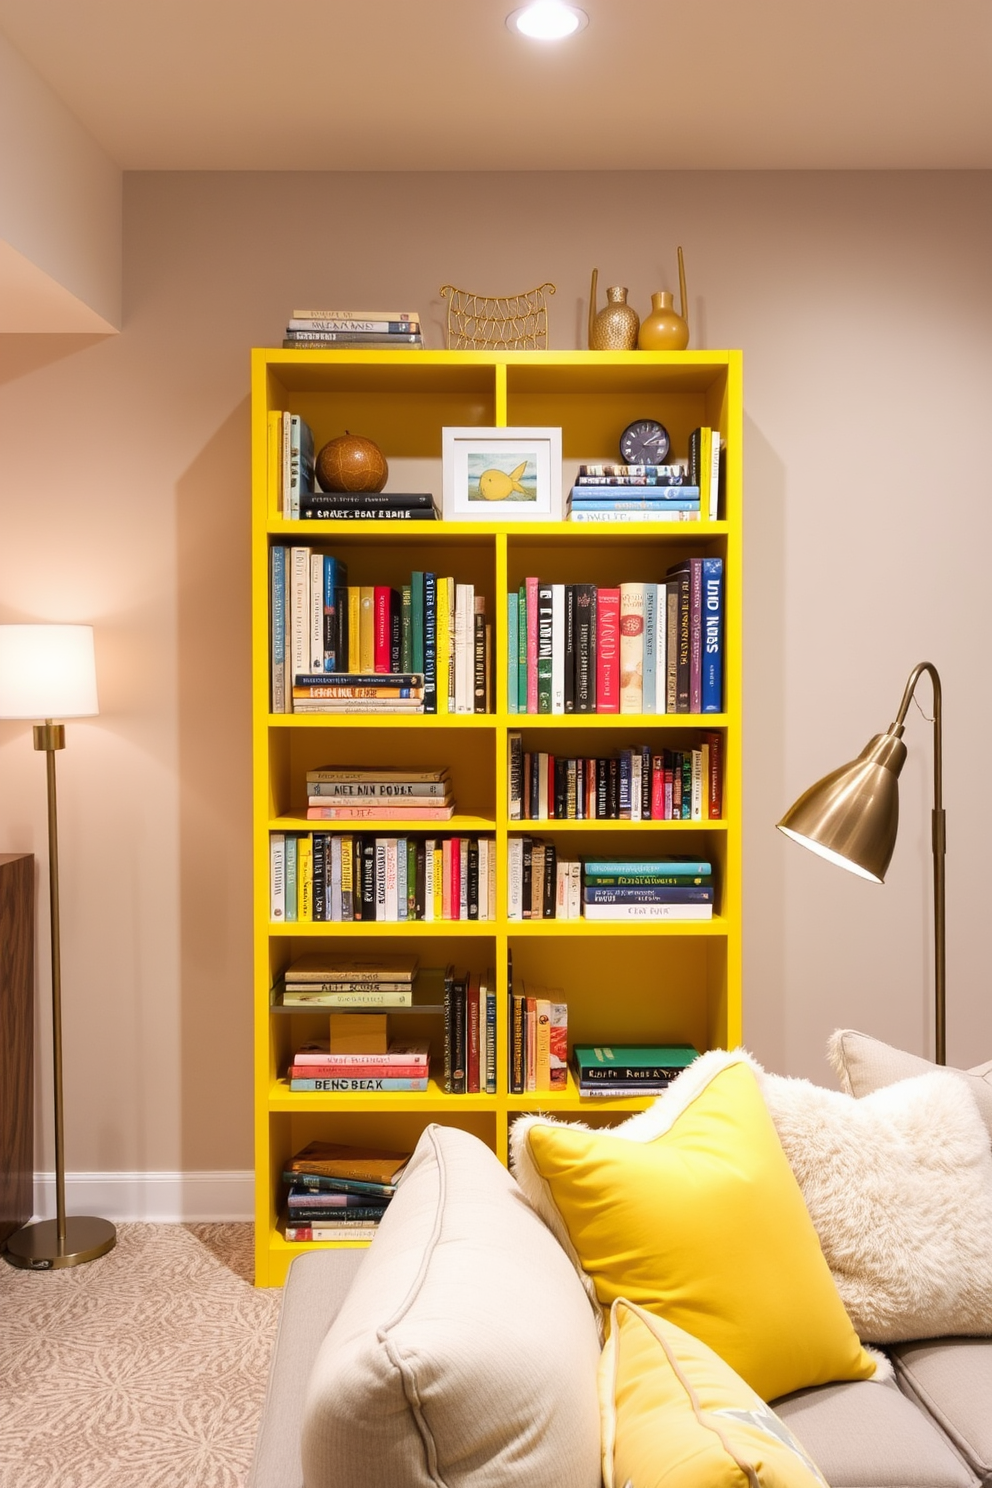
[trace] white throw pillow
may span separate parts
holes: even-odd
[[[968,1084],[937,1071],[883,1087],[859,1099],[800,1080],[762,1073],[759,1077],[772,1120],[803,1193],[836,1285],[860,1338],[877,1344],[942,1336],[992,1334],[992,1160],[988,1132]]]

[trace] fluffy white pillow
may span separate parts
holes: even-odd
[[[902,1080],[858,1099],[796,1079],[760,1073],[759,1078],[772,1119],[803,1193],[836,1285],[860,1338],[877,1344],[950,1335],[992,1335],[992,1157],[987,1130],[969,1086],[940,1072]]]
[[[835,1030],[828,1041],[828,1060],[840,1078],[843,1089],[853,1096],[861,1098],[879,1088],[923,1073],[938,1072],[965,1082],[974,1096],[987,1128],[992,1136],[992,1061],[964,1070],[936,1064],[922,1057],[905,1052],[870,1036],[851,1029]]]

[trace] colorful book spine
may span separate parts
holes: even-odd
[[[689,638],[689,713],[701,713],[702,656],[702,559],[693,557],[690,561],[690,615]]]
[[[539,583],[537,591],[537,662],[536,666],[537,688],[537,713],[550,715],[552,708],[553,595],[551,584]]]
[[[428,714],[438,713],[437,626],[437,575],[426,571],[423,575],[423,619],[424,633],[423,648],[424,692],[424,712]]]
[[[659,711],[657,705],[657,683],[659,630],[658,623],[658,585],[654,583],[647,583],[643,586],[644,591],[643,671],[642,678],[642,713],[654,715]]]
[[[539,588],[541,583],[537,577],[529,577],[525,579],[527,621],[526,626],[527,647],[526,658],[527,680],[527,714],[535,714],[539,712],[538,666]]]
[[[620,713],[625,714],[638,714],[642,712],[643,690],[644,584],[629,582],[620,585]]]
[[[288,711],[286,681],[286,576],[287,548],[282,545],[273,545],[270,552],[271,678],[271,712],[284,713]]]
[[[450,649],[449,629],[451,596],[450,581],[446,576],[436,580],[437,597],[436,610],[436,688],[437,706],[436,711],[440,714],[449,714],[449,683]]]
[[[507,597],[507,712],[517,714],[519,706],[519,688],[518,669],[519,647],[519,608],[517,593],[510,593]]]
[[[350,1093],[424,1092],[428,1087],[428,1076],[405,1077],[335,1076],[323,1079],[306,1079],[292,1078],[289,1083],[291,1091],[307,1092]]]
[[[702,563],[702,654],[701,711],[705,713],[721,712],[723,708],[723,680],[722,671],[723,635],[723,560],[719,558],[703,558]]]
[[[518,591],[517,602],[518,659],[517,667],[518,697],[517,711],[525,714],[528,710],[528,640],[526,584],[521,584]]]

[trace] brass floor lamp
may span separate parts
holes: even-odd
[[[937,1064],[946,1064],[945,965],[945,815],[942,803],[942,724],[940,679],[935,666],[923,661],[912,669],[897,716],[884,734],[874,736],[858,757],[812,785],[785,814],[777,826],[783,833],[836,864],[871,880],[882,882],[895,845],[898,825],[898,777],[908,752],[902,739],[905,717],[919,679],[925,671],[930,676],[933,693],[933,793],[932,830],[934,941],[935,1049]]]
[[[44,719],[34,727],[34,747],[46,754],[49,864],[56,1183],[56,1218],[29,1224],[9,1237],[3,1257],[16,1266],[39,1271],[75,1266],[109,1252],[116,1242],[116,1229],[109,1221],[91,1216],[65,1216],[59,893],[55,753],[65,747],[65,729],[53,719],[90,716],[98,714],[93,632],[90,626],[44,625],[0,625],[0,719]]]

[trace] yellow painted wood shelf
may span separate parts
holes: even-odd
[[[650,1103],[646,1098],[582,1099],[574,1085],[553,1097],[508,1093],[507,966],[511,954],[515,980],[559,988],[568,1005],[570,1042],[691,1042],[701,1049],[734,1046],[741,1039],[741,660],[742,376],[739,351],[565,352],[301,351],[258,349],[252,358],[253,868],[256,1198],[256,1283],[280,1286],[291,1257],[316,1245],[288,1244],[278,1230],[284,1163],[305,1143],[316,1138],[410,1149],[431,1121],[455,1125],[480,1137],[505,1163],[510,1125],[519,1113],[541,1109],[597,1124],[613,1122]],[[313,429],[317,447],[346,429],[376,440],[390,462],[388,489],[441,492],[441,430],[448,425],[561,427],[564,491],[572,484],[579,463],[617,460],[619,434],[634,418],[657,417],[670,431],[674,455],[684,457],[691,429],[704,424],[720,429],[725,455],[720,520],[674,524],[316,523],[284,521],[268,484],[267,419],[274,408],[299,413]],[[432,570],[473,583],[494,619],[496,710],[492,715],[382,716],[273,715],[269,708],[269,547],[288,541],[314,545],[347,561],[351,584],[403,583],[412,570]],[[659,581],[681,557],[710,555],[725,560],[724,711],[714,716],[520,715],[506,710],[507,595],[531,574],[553,583]],[[448,824],[379,824],[388,834],[482,832],[496,838],[497,916],[493,922],[271,924],[269,917],[269,833],[305,829],[306,770],[330,762],[450,767],[458,813]],[[433,1078],[427,1093],[377,1095],[301,1094],[289,1091],[285,1070],[298,1044],[327,1030],[327,1012],[273,1007],[272,988],[292,958],[315,946],[382,951],[416,949],[422,968],[455,966],[497,973],[497,1093],[447,1096]],[[519,729],[527,747],[596,754],[644,741],[678,748],[705,730],[719,730],[724,742],[724,817],[704,822],[509,822],[507,811],[507,736]],[[713,861],[718,883],[717,913],[711,921],[617,923],[574,921],[510,922],[505,915],[508,842],[522,833],[560,841],[570,856],[690,853]],[[406,1036],[432,1038],[434,1076],[440,1068],[442,1026],[439,1012],[414,1009],[390,1020]]]

